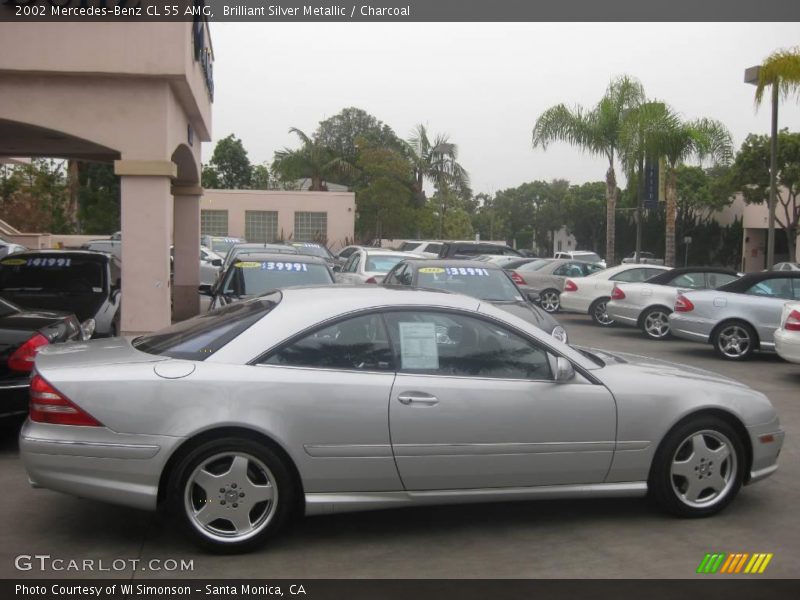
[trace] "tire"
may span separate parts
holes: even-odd
[[[741,321],[731,321],[722,324],[715,332],[713,336],[713,345],[718,355],[724,359],[734,361],[743,361],[749,359],[752,355],[758,343],[756,331],[748,324]]]
[[[204,443],[187,454],[176,466],[170,489],[170,503],[172,511],[179,516],[182,526],[197,545],[204,549],[223,554],[248,552],[262,545],[279,530],[289,517],[295,504],[296,491],[289,470],[280,457],[269,448],[252,440],[236,438],[221,438]]]
[[[679,425],[666,435],[655,455],[648,483],[649,495],[664,511],[681,517],[694,518],[708,517],[721,511],[733,500],[741,487],[746,467],[745,454],[742,441],[735,429],[723,420],[713,416],[699,416]]]
[[[609,297],[603,297],[595,300],[589,308],[589,314],[596,325],[603,327],[609,327],[613,325],[614,321],[607,313],[606,308]]]
[[[662,340],[670,337],[669,315],[672,311],[660,306],[656,306],[648,309],[643,313],[640,323],[640,327],[645,336],[654,340]]]
[[[554,289],[547,289],[540,293],[540,305],[542,309],[549,313],[556,313],[560,308],[560,293]]]

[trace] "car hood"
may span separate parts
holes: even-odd
[[[544,311],[537,309],[529,304],[524,302],[486,302],[508,312],[530,323],[548,333],[550,333],[559,324],[554,318]]]
[[[119,337],[115,338],[104,338],[82,342],[67,343],[44,347],[37,355],[35,366],[41,373],[51,369],[118,364],[153,362],[169,360],[168,356],[155,355],[142,352],[133,347],[132,342],[135,338],[129,337]]]

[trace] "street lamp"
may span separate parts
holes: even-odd
[[[770,269],[774,263],[775,217],[775,211],[777,195],[777,153],[778,131],[778,113],[779,87],[776,81],[771,84],[772,92],[772,113],[770,147],[770,179],[769,212],[767,247],[767,261],[766,268]],[[755,85],[759,83],[760,66],[753,66],[745,70],[744,79],[745,83]]]

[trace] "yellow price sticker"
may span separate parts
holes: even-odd
[[[23,265],[27,263],[27,259],[14,258],[12,259],[7,259],[3,261],[2,262],[3,265],[16,266]]]
[[[444,273],[446,269],[439,267],[423,267],[418,270],[418,272],[423,273]]]
[[[249,262],[238,262],[234,265],[238,268],[261,268],[261,263],[259,262],[251,262],[247,261]]]

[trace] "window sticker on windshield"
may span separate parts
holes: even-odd
[[[7,259],[2,261],[3,266],[4,265],[13,266],[17,266],[26,264],[27,261],[24,259],[14,258],[12,259]]]
[[[71,264],[71,258],[39,257],[26,259],[17,258],[7,259],[1,262],[4,265],[15,266],[19,266],[23,265],[35,267],[69,267]]]
[[[254,262],[242,261],[237,263],[236,262],[235,267],[240,268],[260,268],[262,263],[258,262]]]
[[[447,267],[446,270],[447,274],[451,275],[466,276],[491,276],[488,270],[484,268],[460,267]]]
[[[436,339],[436,328],[434,323],[407,322],[399,322],[401,353],[401,364],[403,369],[439,369],[438,350]]]
[[[271,261],[267,262],[262,262],[260,266],[262,270],[266,270],[270,271],[274,270],[278,271],[295,272],[308,271],[307,264],[302,263],[280,262],[274,262]]]
[[[446,269],[439,267],[423,267],[418,270],[419,273],[444,273]]]

